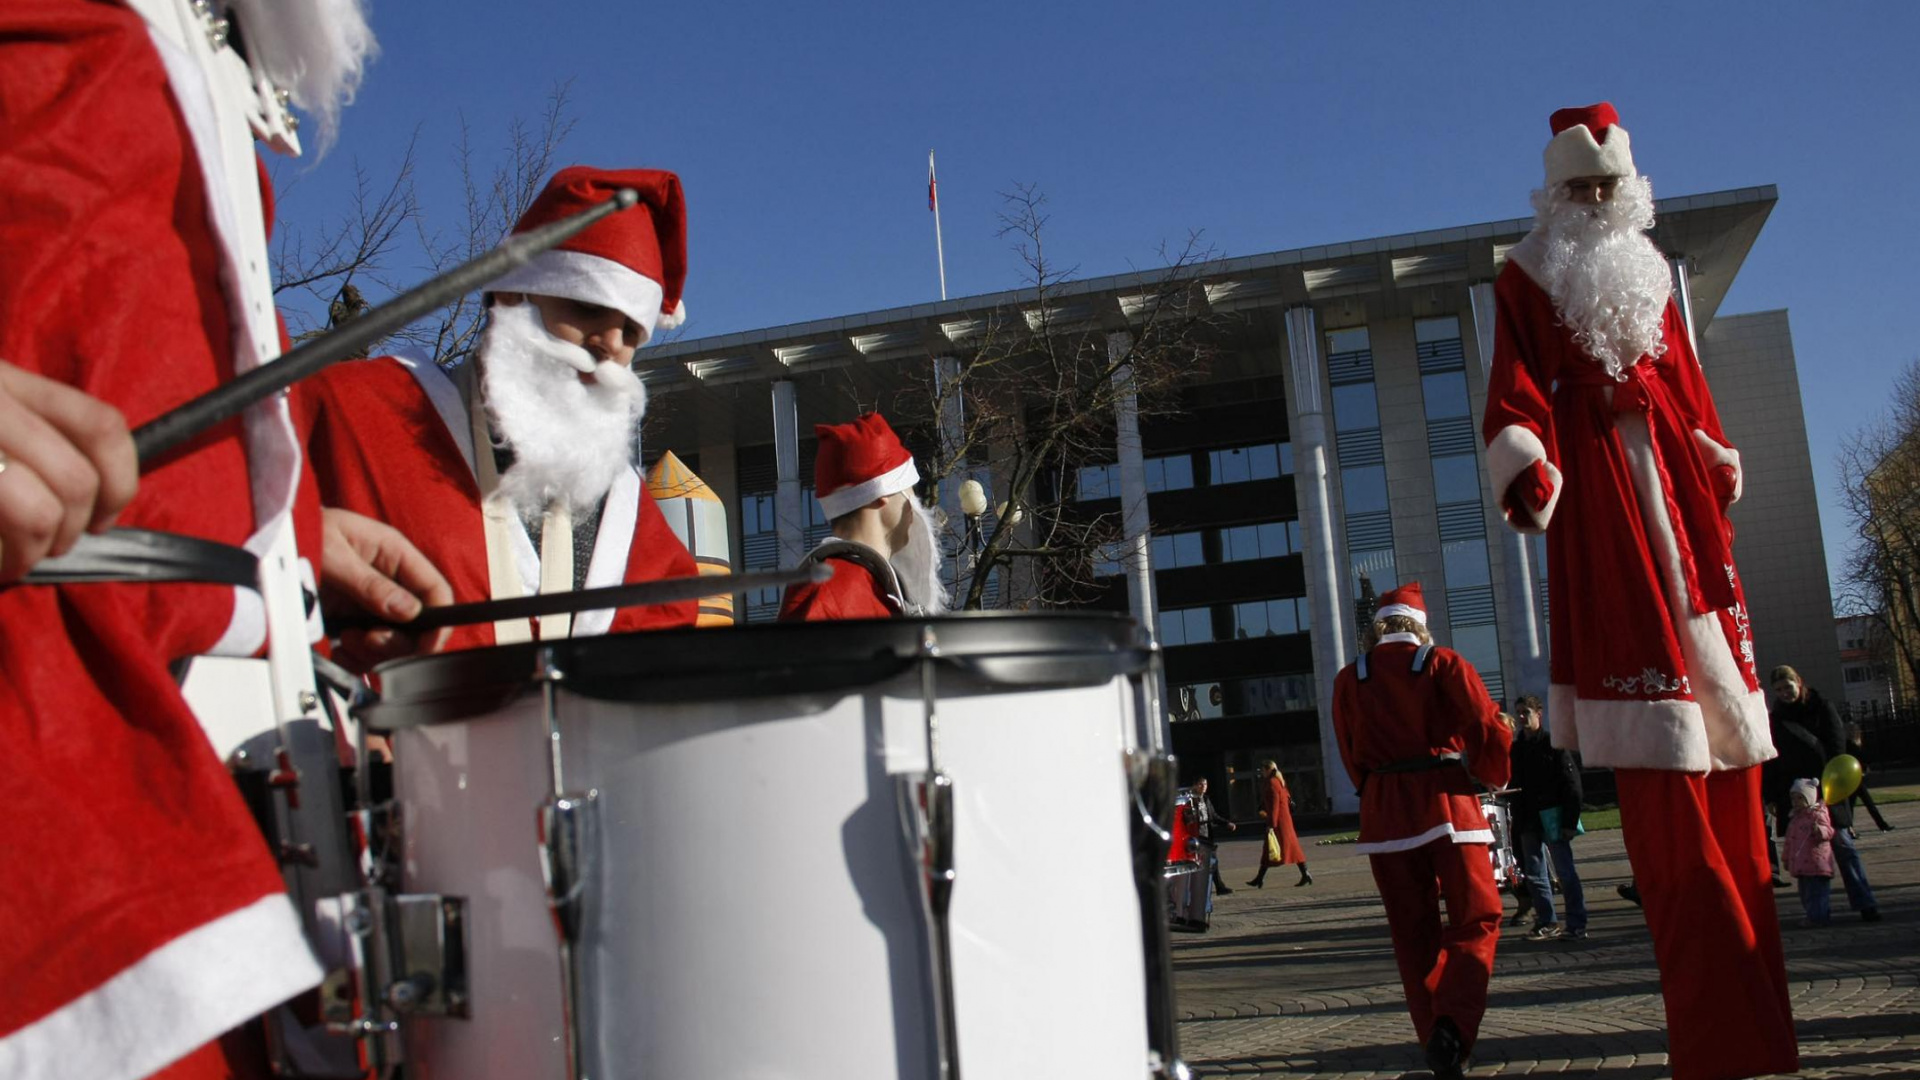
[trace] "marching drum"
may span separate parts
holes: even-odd
[[[381,669],[382,700],[364,711],[370,725],[393,731],[403,897],[416,922],[386,951],[398,957],[409,1078],[860,1077],[885,1078],[1184,1075],[1171,1049],[1149,1031],[1172,1007],[1140,884],[1140,809],[1152,802],[1150,655],[1126,620],[1103,615],[973,615],[910,620],[760,625],[527,643],[402,661]],[[1074,821],[1069,842],[1036,843],[1036,824]],[[1162,912],[1160,851],[1153,849],[1151,902]],[[1047,918],[1054,897],[1072,895],[1073,914]]]
[[[1512,792],[1504,790],[1496,792],[1483,792],[1480,796],[1481,807],[1494,837],[1489,850],[1496,887],[1508,889],[1518,895],[1525,883],[1523,869],[1514,847],[1514,840],[1509,807],[1501,798]]]
[[[1190,818],[1191,794],[1183,790],[1176,799],[1172,820],[1171,841],[1165,871],[1169,926],[1177,930],[1201,932],[1209,928],[1212,905],[1212,875],[1208,870],[1209,859]]]

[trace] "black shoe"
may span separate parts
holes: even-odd
[[[1527,915],[1527,909],[1524,908],[1517,911],[1506,920],[1506,925],[1512,927],[1516,927],[1520,925]]]
[[[1792,884],[1792,879],[1783,873],[1776,871],[1773,875],[1771,881],[1772,885],[1777,888],[1782,887],[1786,887]]]
[[[1215,890],[1216,895],[1226,895],[1231,894],[1234,890],[1223,885],[1217,885]]]
[[[1560,936],[1564,940],[1585,941],[1588,937],[1588,931],[1584,928],[1576,930],[1572,929],[1564,930]]]
[[[1615,891],[1623,898],[1639,906],[1643,903],[1639,892],[1633,883],[1618,885]]]
[[[1541,923],[1534,926],[1528,935],[1530,940],[1551,940],[1561,937],[1562,931],[1560,924],[1556,923]]]
[[[1436,1020],[1431,1034],[1426,1045],[1426,1061],[1436,1080],[1463,1080],[1464,1074],[1463,1068],[1466,1058],[1462,1037],[1453,1021],[1449,1018],[1443,1017]]]
[[[1263,888],[1264,884],[1263,879],[1256,878],[1247,882],[1247,885],[1254,888]]]
[[[1311,874],[1303,871],[1299,879],[1296,883],[1296,887],[1304,886],[1313,884],[1314,880]]]
[[[1876,923],[1882,921],[1882,917],[1877,908],[1872,908],[1864,910],[1860,913],[1862,921],[1868,923]]]
[[[1895,828],[1891,823],[1881,822],[1877,824],[1880,831],[1884,832],[1891,831]]]

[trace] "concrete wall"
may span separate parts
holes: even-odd
[[[1763,681],[1773,665],[1791,664],[1832,703],[1845,700],[1815,487],[1815,463],[1811,460],[1787,311],[1718,316],[1701,335],[1702,362],[1726,433],[1743,458],[1744,494],[1730,514],[1736,530],[1735,554],[1748,599],[1758,663]]]

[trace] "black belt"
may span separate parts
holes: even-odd
[[[1363,792],[1366,780],[1377,774],[1417,773],[1464,765],[1462,754],[1455,752],[1447,752],[1438,754],[1392,761],[1372,769],[1362,778],[1359,790]]]
[[[141,529],[113,529],[104,534],[83,534],[71,550],[60,556],[41,560],[18,583],[28,585],[189,582],[241,586],[254,589],[258,587],[258,559],[245,549],[195,537]]]

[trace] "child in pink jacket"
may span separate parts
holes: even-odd
[[[1793,781],[1790,791],[1793,809],[1786,834],[1785,868],[1795,877],[1805,915],[1804,926],[1827,926],[1830,921],[1830,894],[1834,865],[1831,843],[1834,832],[1827,809],[1820,798],[1817,783],[1809,778]]]

